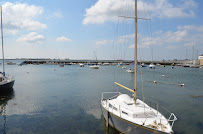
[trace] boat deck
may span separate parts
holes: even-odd
[[[170,133],[172,132],[172,128],[169,122],[171,120],[169,119],[171,118],[167,119],[159,112],[153,108],[152,108],[142,101],[138,99],[136,104],[134,104],[133,98],[131,98],[126,94],[122,94],[117,97],[112,99],[102,100],[102,106],[108,111],[117,116],[133,123],[147,127],[153,129]]]

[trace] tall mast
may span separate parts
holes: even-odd
[[[193,61],[192,61],[194,65],[194,44],[193,43],[193,48],[192,59]]]
[[[3,41],[3,32],[2,19],[2,6],[0,6],[1,8],[1,30],[2,44],[2,51],[3,65],[3,74],[5,77],[5,73],[4,62],[4,54]]]
[[[137,93],[137,0],[135,0],[135,49],[134,64],[134,71],[135,69],[134,74],[134,102],[136,105]]]

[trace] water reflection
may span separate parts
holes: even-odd
[[[103,130],[106,130],[106,133],[104,134],[120,134],[120,132],[118,132],[115,128],[111,127],[112,126],[108,124],[105,119],[103,115],[101,115],[102,120],[101,118],[103,125]]]
[[[12,99],[14,97],[14,93],[13,89],[8,92],[5,92],[0,94],[0,124],[1,128],[0,126],[1,130],[0,128],[0,133],[3,132],[3,134],[6,134],[6,108],[8,101]],[[2,120],[4,121],[1,121]]]
[[[81,133],[102,134],[106,133],[113,134],[119,134],[115,129],[110,127],[107,130],[105,121],[101,113],[100,102],[102,91],[116,91],[117,88],[114,84],[115,81],[122,83],[129,88],[133,88],[133,77],[124,70],[115,66],[102,67],[98,70],[90,70],[88,66],[78,70],[78,66],[66,66],[63,68],[53,65],[40,65],[38,66],[29,65],[25,66],[9,66],[7,70],[15,74],[17,80],[14,86],[15,90],[15,98],[14,93],[6,96],[0,94],[0,108],[2,108],[0,115],[0,134],[5,133],[13,133],[17,134],[28,133],[41,133],[45,134],[56,133],[63,133],[76,134]],[[177,115],[178,119],[174,126],[175,133],[180,134],[201,133],[203,124],[202,120],[203,116],[202,112],[203,108],[202,98],[193,98],[189,96],[203,95],[202,90],[203,84],[202,79],[203,75],[202,70],[179,68],[172,70],[168,67],[164,68],[161,67],[154,70],[150,70],[146,68],[142,69],[143,74],[145,74],[144,80],[167,81],[171,83],[186,83],[184,89],[179,86],[174,86],[163,84],[155,84],[144,81],[144,95],[151,100],[159,102]],[[142,92],[140,79],[138,79],[138,93],[140,96]],[[120,92],[124,93],[128,93],[130,92],[120,89]],[[3,115],[6,115],[5,121]],[[163,73],[166,77],[162,77]]]

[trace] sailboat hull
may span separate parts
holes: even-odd
[[[5,83],[0,84],[0,93],[8,92],[14,89],[13,88],[13,87],[15,80],[10,81]]]
[[[167,133],[166,133],[154,130],[137,124],[131,122],[124,119],[122,119],[119,117],[115,115],[110,112],[108,112],[101,104],[102,109],[102,113],[106,121],[109,125],[117,130],[122,133],[129,134],[169,134]]]
[[[90,69],[99,69],[99,66],[95,65],[91,66],[90,65]]]

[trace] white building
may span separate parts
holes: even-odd
[[[201,55],[199,55],[198,60],[200,65],[203,65],[203,54]]]

